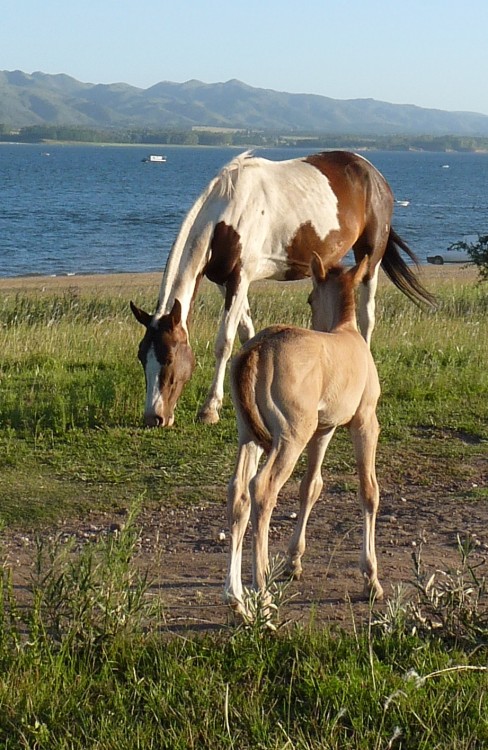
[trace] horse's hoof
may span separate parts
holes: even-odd
[[[215,424],[219,422],[219,415],[216,410],[208,409],[202,409],[198,415],[198,419],[201,423],[210,425]]]

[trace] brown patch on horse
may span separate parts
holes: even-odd
[[[310,262],[314,253],[333,263],[338,263],[350,247],[349,242],[349,235],[344,242],[344,235],[339,231],[332,231],[323,239],[321,239],[310,221],[300,226],[286,249],[289,267],[285,275],[285,281],[301,279],[310,276]]]
[[[341,257],[353,247],[356,262],[361,261],[367,254],[370,258],[370,267],[371,273],[377,263],[381,261],[389,236],[391,215],[393,208],[393,195],[388,184],[381,174],[366,160],[353,153],[341,151],[333,151],[311,155],[303,160],[318,169],[328,180],[338,200],[338,215],[342,244],[344,251]],[[329,235],[329,240],[333,243],[335,231]],[[328,256],[321,254],[324,259]]]
[[[356,243],[363,233],[366,223],[366,197],[370,195],[369,182],[369,164],[352,153],[337,151],[311,155],[303,160],[318,169],[327,179],[337,199],[337,214],[339,229],[333,230],[324,238],[319,237],[311,222],[301,225],[287,248],[288,260],[290,267],[285,276],[286,281],[303,278],[309,275],[310,263],[313,253],[316,253],[329,264],[337,264]],[[357,260],[362,259],[366,253],[362,252]]]
[[[241,270],[241,239],[239,233],[231,226],[222,221],[215,226],[211,242],[211,256],[204,273],[210,281],[226,287],[225,308],[229,309],[233,298],[239,286]]]

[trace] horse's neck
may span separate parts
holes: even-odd
[[[198,255],[193,252],[189,252],[185,245],[180,252],[174,253],[178,248],[175,244],[163,275],[159,293],[159,302],[155,317],[159,318],[170,311],[176,298],[181,303],[182,313],[182,323],[185,329],[196,292],[206,261],[206,253],[201,251]]]
[[[194,204],[188,213],[182,225],[177,238],[171,250],[161,283],[158,306],[155,317],[159,318],[170,311],[176,298],[181,303],[182,311],[182,324],[187,330],[187,322],[198,285],[208,260],[209,247],[213,225],[211,219],[205,220],[206,202],[215,187],[215,178]]]

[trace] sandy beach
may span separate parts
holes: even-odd
[[[61,293],[67,290],[90,294],[102,292],[109,292],[115,294],[129,293],[134,290],[146,291],[158,290],[163,272],[153,273],[134,273],[63,276],[44,276],[0,278],[0,292],[7,293],[29,292],[50,294]],[[423,282],[427,287],[430,281],[453,283],[476,281],[478,277],[478,271],[473,264],[468,266],[452,264],[439,266],[425,265],[420,266],[419,274]],[[380,283],[391,283],[384,274],[380,274]],[[264,283],[282,283],[280,282],[260,282]]]

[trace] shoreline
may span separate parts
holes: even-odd
[[[73,290],[91,292],[109,291],[114,292],[136,289],[140,290],[159,289],[163,271],[159,272],[132,272],[100,274],[88,274],[56,276],[34,276],[0,277],[0,292],[27,292],[52,293]],[[478,270],[474,264],[468,266],[461,264],[436,266],[432,265],[420,265],[418,274],[423,283],[428,284],[429,280],[445,282],[465,282],[478,281]],[[279,281],[268,280],[254,283],[256,286],[266,284],[283,284]],[[380,276],[380,283],[392,284],[383,272]],[[213,286],[210,282],[204,280],[208,285]]]

